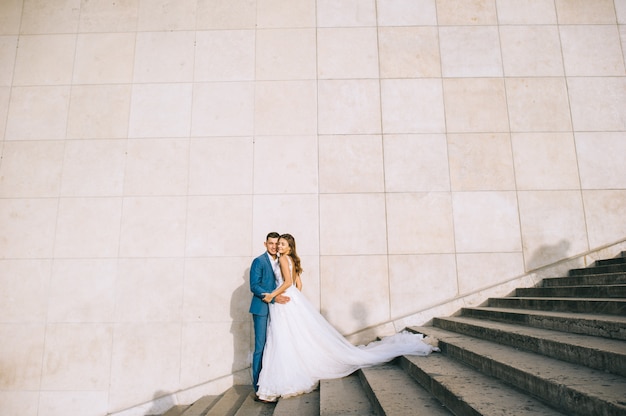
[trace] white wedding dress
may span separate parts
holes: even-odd
[[[421,334],[402,332],[364,346],[353,346],[317,311],[294,284],[283,293],[291,299],[287,304],[270,303],[270,316],[257,393],[261,399],[273,401],[280,397],[288,397],[310,392],[317,387],[319,380],[339,378],[349,375],[357,369],[387,362],[400,355],[427,355],[439,349],[424,342]],[[282,278],[277,277],[277,287],[283,283]],[[290,260],[289,267],[293,267]]]

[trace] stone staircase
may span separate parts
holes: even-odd
[[[441,415],[590,416],[626,416],[626,252],[618,258],[596,261],[592,267],[570,270],[568,277],[543,279],[541,287],[517,289],[514,296],[489,299],[486,307],[462,308],[458,316],[434,319],[432,327],[413,327],[408,330],[436,337],[440,340],[441,354],[433,354],[427,357],[403,356],[388,364],[360,370],[342,379],[321,381],[319,390],[306,395],[282,400],[271,405],[254,402],[251,386],[235,386],[220,396],[205,396],[190,406],[175,406],[162,416],[293,416],[342,415],[437,416]]]

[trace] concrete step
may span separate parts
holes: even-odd
[[[433,326],[443,329],[536,353],[568,362],[619,375],[626,376],[626,341],[620,340],[614,340],[576,334],[572,334],[545,329],[526,327],[515,324],[488,321],[465,317],[451,317],[447,318],[434,318]]]
[[[320,390],[316,390],[310,393],[298,396],[282,399],[280,399],[276,405],[272,414],[274,416],[291,416],[295,415],[302,416],[317,416],[321,415],[320,406]]]
[[[537,328],[549,329],[576,334],[587,335],[612,339],[626,340],[626,317],[613,315],[605,315],[562,312],[544,311],[487,307],[478,307],[474,308],[463,308],[460,316],[522,325]]]
[[[399,365],[455,415],[480,416],[564,416],[566,415],[525,394],[495,378],[487,376],[444,355],[438,354],[433,354],[427,357],[406,356],[399,358]]]
[[[253,389],[251,385],[236,385],[225,392],[208,410],[204,416],[235,416],[244,401],[253,393]],[[258,405],[264,405],[266,404],[260,403]]]
[[[243,401],[240,406],[236,411],[235,416],[272,416],[277,405],[258,402],[254,400],[255,394],[251,387],[248,394]]]
[[[624,416],[626,412],[626,378],[529,352],[433,327],[412,327],[410,330],[439,338],[439,345],[443,354],[477,370],[487,376],[495,377],[557,408],[564,414],[580,416],[598,415],[609,416]]]
[[[319,416],[325,416],[354,415],[371,416],[377,415],[364,389],[358,374],[354,372],[352,375],[338,379],[328,380],[322,380],[320,385]],[[300,413],[293,413],[290,415],[284,415],[287,416],[295,415]]]
[[[546,278],[542,280],[542,287],[570,286],[585,285],[601,285],[622,284],[626,284],[626,273],[611,273],[607,274],[601,274],[597,275],[595,274],[565,277]]]
[[[617,264],[625,264],[626,262],[626,255],[621,255],[618,257],[613,258],[609,259],[606,259],[596,260],[593,265],[594,266],[603,266]]]
[[[518,288],[515,293],[517,297],[571,297],[594,298],[626,298],[626,284],[611,284],[613,285],[569,286],[548,287]]]
[[[515,308],[554,311],[577,313],[593,313],[626,316],[626,299],[617,299],[573,298],[550,298],[528,297],[507,297],[505,298],[491,298],[487,301],[489,306],[500,308]]]
[[[454,415],[426,390],[421,386],[407,373],[401,368],[393,364],[387,364],[358,370],[364,387],[377,414],[389,416],[448,416]],[[428,359],[431,357],[419,357],[423,359]]]
[[[611,264],[599,266],[594,266],[583,268],[571,269],[568,274],[570,276],[576,276],[583,275],[596,274],[613,273],[626,272],[626,263],[620,263],[616,264]]]
[[[182,416],[184,412],[188,409],[189,405],[175,405],[166,411],[162,416]]]
[[[199,399],[190,406],[188,406],[187,410],[180,416],[204,416],[209,409],[216,403],[217,403],[222,396],[212,395],[210,396],[204,396]]]

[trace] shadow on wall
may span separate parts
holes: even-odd
[[[159,390],[154,393],[153,398],[154,403],[151,408],[146,411],[145,416],[161,415],[175,405],[172,397],[168,391]]]
[[[564,239],[553,245],[543,245],[538,248],[529,259],[527,265],[527,270],[533,270],[568,257],[571,243]]]
[[[366,307],[362,302],[357,302],[352,305],[352,309],[351,313],[352,317],[357,323],[357,328],[366,328],[368,320],[367,318],[368,312]]]
[[[232,335],[233,343],[233,358],[231,372],[233,374],[251,365],[250,337],[245,329],[251,327],[248,310],[252,294],[249,289],[249,275],[250,269],[247,267],[242,276],[242,284],[235,289],[231,297],[230,307],[231,327],[230,331]],[[243,319],[244,315],[247,318]],[[251,377],[249,382],[251,383]]]

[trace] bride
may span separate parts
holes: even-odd
[[[302,284],[300,276],[302,272],[301,263],[296,251],[295,239],[289,234],[282,234],[278,241],[279,262],[282,278],[276,275],[277,287],[272,293],[266,294],[264,301],[269,302],[270,317],[267,332],[267,339],[262,360],[262,368],[259,378],[257,396],[262,401],[275,401],[280,397],[288,397],[310,392],[317,387],[319,380],[345,377],[360,368],[387,362],[400,355],[427,355],[439,349],[423,341],[423,335],[402,332],[364,346],[353,346],[315,309],[301,292]],[[270,303],[279,294],[287,295],[291,299],[287,304]]]

